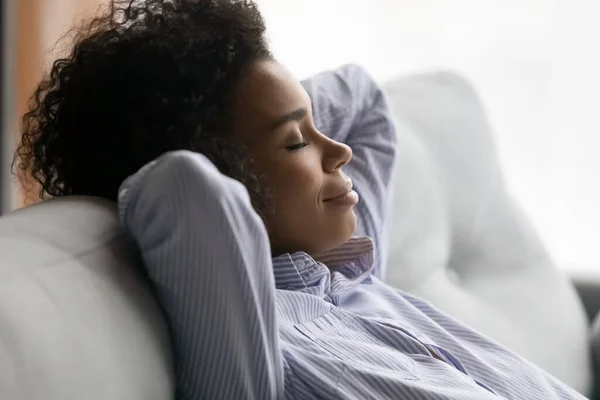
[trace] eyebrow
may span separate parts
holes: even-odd
[[[283,125],[289,122],[294,121],[299,121],[306,117],[308,112],[306,107],[303,107],[282,116],[272,125],[271,130],[274,130]]]

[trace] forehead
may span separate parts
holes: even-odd
[[[244,76],[235,93],[233,111],[235,115],[234,131],[241,132],[256,133],[266,131],[282,116],[303,107],[309,107],[310,99],[301,84],[291,72],[281,64],[273,60],[263,60],[253,64]]]

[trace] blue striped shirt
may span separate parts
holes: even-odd
[[[382,281],[386,256],[384,233],[396,139],[394,127],[382,91],[362,69],[353,65],[303,81],[313,103],[315,126],[322,132],[352,147],[354,158],[345,168],[359,194],[357,235],[339,248],[322,255],[286,254],[271,259],[268,237],[262,221],[252,209],[246,189],[238,182],[222,175],[203,155],[182,151],[168,153],[149,164],[124,182],[119,194],[119,212],[122,223],[138,242],[148,274],[170,324],[176,368],[178,399],[530,399],[578,399],[582,396],[523,358],[450,317],[424,301],[388,286]]]

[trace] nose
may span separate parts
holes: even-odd
[[[324,171],[329,172],[334,172],[341,168],[345,165],[351,160],[352,156],[352,149],[347,145],[329,138],[326,138],[323,155],[323,165]]]

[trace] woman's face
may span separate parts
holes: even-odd
[[[273,211],[264,216],[265,222],[270,239],[273,255],[303,251],[315,255],[339,246],[349,239],[355,229],[356,217],[353,208],[358,201],[358,196],[351,189],[351,181],[341,170],[352,158],[352,150],[346,145],[332,140],[317,130],[313,124],[310,98],[294,75],[275,60],[263,60],[255,63],[244,76],[236,92],[233,110],[235,116],[233,134],[246,145],[254,162],[255,173],[261,176],[271,192]]]

